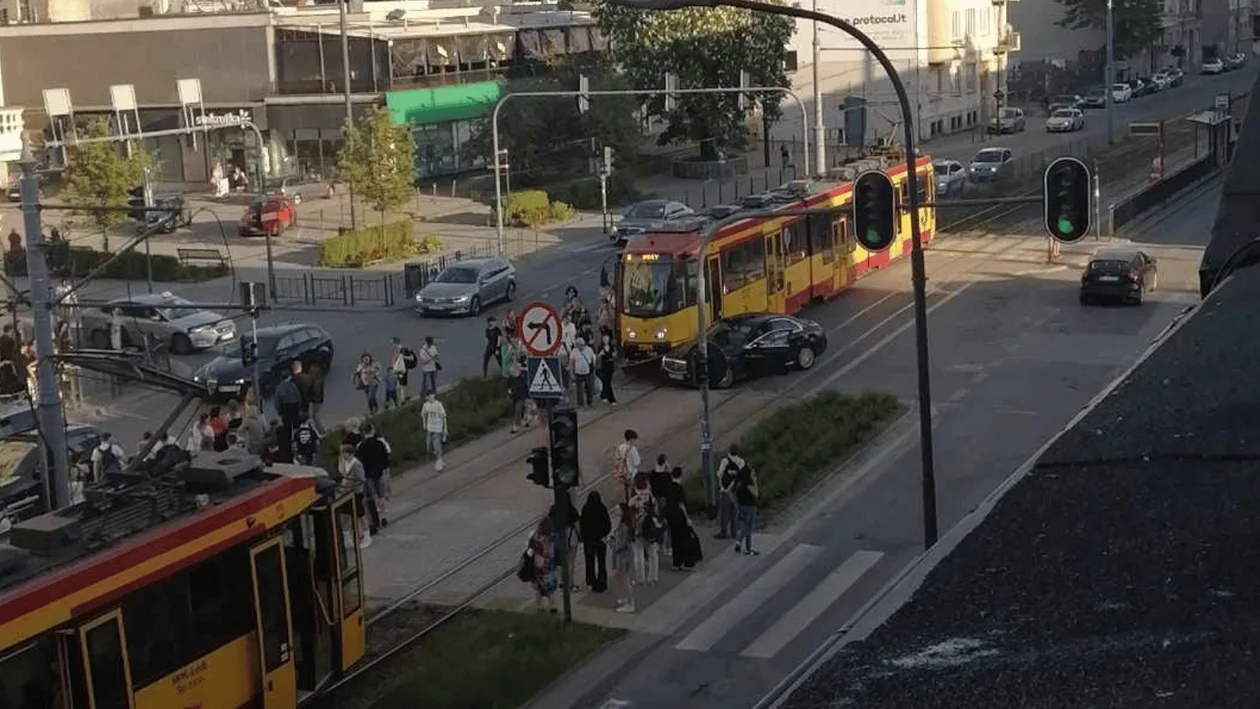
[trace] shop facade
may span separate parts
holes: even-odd
[[[498,80],[386,93],[386,103],[396,124],[411,126],[415,144],[416,177],[418,181],[485,168],[485,155],[468,155],[465,147],[474,135],[480,123],[489,117],[503,93],[503,84]]]

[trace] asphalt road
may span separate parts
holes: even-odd
[[[1210,189],[1145,221],[1147,228],[1130,234],[1161,260],[1160,289],[1141,307],[1079,307],[1076,296],[1077,275],[1085,256],[1064,255],[1074,265],[1053,267],[1037,256],[1042,239],[959,238],[930,249],[927,262],[933,296],[929,297],[936,478],[940,530],[946,530],[975,506],[1141,352],[1186,305],[1197,300],[1195,268],[1210,225],[1196,206],[1214,198]],[[715,588],[690,601],[694,612],[624,674],[606,698],[606,707],[750,707],[840,627],[922,550],[920,454],[916,429],[911,426],[844,484],[825,489],[777,524],[754,571],[708,582]],[[827,358],[806,376],[760,382],[757,386],[888,391],[911,403],[916,397],[916,366],[906,263],[869,278],[837,302],[817,308],[809,315],[836,331]]]

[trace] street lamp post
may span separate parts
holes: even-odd
[[[934,465],[931,422],[932,416],[926,301],[926,278],[920,226],[918,182],[912,107],[903,81],[887,56],[874,41],[845,21],[822,13],[790,6],[770,4],[753,0],[615,0],[620,4],[640,9],[668,10],[703,6],[714,7],[727,6],[821,22],[841,30],[858,40],[877,60],[888,76],[897,96],[903,116],[902,124],[906,155],[908,197],[912,234],[912,279],[918,373],[918,401],[920,433],[924,547],[933,546],[938,538]]]
[[[650,89],[574,91],[538,91],[509,93],[500,98],[492,112],[492,147],[494,164],[495,186],[496,227],[499,255],[506,255],[506,241],[504,231],[502,186],[500,180],[502,169],[500,158],[501,153],[498,126],[498,118],[501,107],[510,99],[517,97],[569,97],[592,96],[636,96],[664,92],[656,88]],[[783,93],[793,98],[802,110],[803,145],[805,156],[805,174],[810,176],[809,167],[809,122],[806,109],[799,96],[787,87],[723,87],[719,88],[675,89],[667,92],[671,94],[740,93],[774,92]]]
[[[1105,79],[1105,102],[1108,144],[1114,144],[1114,103],[1113,88],[1115,80],[1114,73],[1114,33],[1113,0],[1107,0],[1106,11],[1106,56]]]

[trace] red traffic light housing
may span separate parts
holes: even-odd
[[[881,252],[890,248],[896,237],[896,223],[897,215],[896,192],[892,179],[883,171],[873,170],[858,174],[853,187],[854,223],[855,239],[865,250],[873,252]]]
[[[1091,206],[1092,188],[1090,171],[1082,160],[1072,157],[1059,157],[1046,168],[1044,175],[1044,224],[1050,237],[1064,243],[1072,243],[1083,239],[1088,233],[1091,226]]]

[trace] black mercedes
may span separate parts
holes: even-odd
[[[290,322],[257,327],[258,346],[257,351],[260,384],[264,397],[270,396],[286,372],[290,370],[292,361],[301,361],[305,368],[316,364],[325,375],[329,372],[333,359],[334,347],[332,338],[322,327],[309,323]],[[245,365],[240,349],[234,349],[220,354],[194,373],[194,380],[205,386],[212,393],[211,400],[218,402],[241,397],[252,384],[255,367]],[[247,328],[241,339],[242,347],[253,336]]]
[[[730,387],[737,380],[772,374],[782,374],[794,369],[809,370],[826,348],[827,342],[825,330],[816,322],[792,316],[774,313],[748,313],[720,319],[712,325],[708,333],[711,387],[718,388]],[[662,358],[662,372],[670,380],[694,384],[695,362],[698,355],[698,343],[693,342],[676,346]]]

